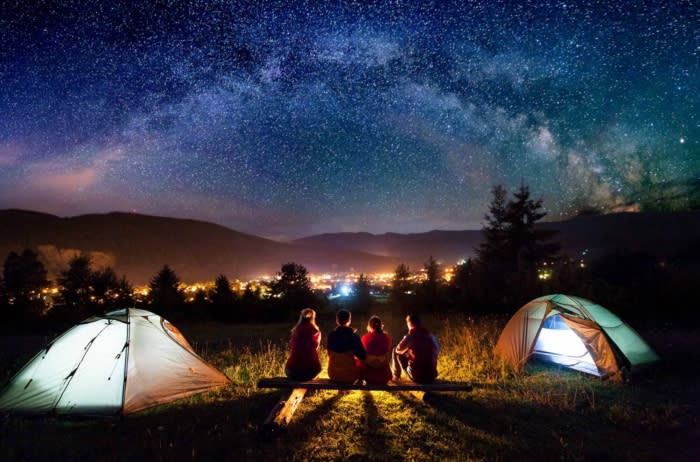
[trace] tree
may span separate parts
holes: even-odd
[[[426,278],[420,285],[420,300],[422,307],[429,310],[433,310],[437,308],[440,303],[440,270],[438,262],[431,255],[425,264],[424,267]]]
[[[119,278],[115,272],[110,266],[103,269],[92,272],[91,276],[92,296],[94,300],[93,308],[95,313],[104,312],[133,305],[133,301],[132,297],[133,287],[125,277]]]
[[[523,184],[513,195],[513,199],[507,200],[506,189],[499,185],[493,188],[492,193],[493,197],[488,212],[485,216],[484,241],[477,250],[478,264],[473,270],[471,279],[480,281],[474,297],[482,304],[497,305],[508,305],[529,298],[536,294],[536,268],[538,263],[553,258],[559,250],[559,244],[549,242],[556,231],[535,230],[535,223],[547,215],[542,209],[542,199],[534,200],[530,198],[529,188]]]
[[[178,317],[183,314],[184,301],[184,297],[179,287],[180,281],[176,274],[168,265],[164,265],[162,269],[152,278],[149,285],[150,289],[149,298],[150,303],[154,310],[157,310],[159,314],[174,316]]]
[[[311,283],[308,277],[307,269],[303,266],[293,262],[282,264],[281,270],[276,274],[276,278],[271,287],[272,297],[278,301],[278,305],[285,311],[292,312],[297,312],[305,307],[319,308],[311,287]]]
[[[366,275],[361,272],[354,287],[353,303],[352,304],[354,312],[369,312],[372,305],[372,299],[370,291],[370,284]]]
[[[215,286],[212,292],[211,297],[213,308],[213,314],[216,319],[222,321],[232,321],[236,319],[237,311],[237,303],[238,299],[235,292],[232,290],[230,282],[226,276],[222,274],[220,274],[215,281]]]
[[[36,253],[29,249],[25,249],[20,255],[12,251],[5,260],[3,272],[4,290],[8,305],[13,307],[9,317],[18,319],[36,317],[44,311],[44,305],[41,296],[41,289],[47,286],[47,273],[44,265],[40,262]]]
[[[83,314],[93,311],[90,307],[93,294],[93,274],[90,267],[91,263],[91,259],[89,255],[81,252],[70,260],[68,269],[61,272],[57,282],[61,288],[61,297],[66,305],[79,311]]]
[[[413,285],[411,279],[410,269],[407,264],[401,263],[395,269],[391,284],[390,300],[394,307],[406,311],[410,310],[409,302],[409,298],[413,290]]]
[[[506,253],[507,241],[506,232],[508,212],[506,207],[507,191],[502,185],[497,185],[491,191],[493,197],[488,209],[488,213],[484,217],[487,224],[483,227],[484,240],[477,251],[477,256],[482,263],[489,263],[502,260]]]

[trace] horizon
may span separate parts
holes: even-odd
[[[10,211],[45,214],[49,215],[62,219],[70,219],[85,216],[95,216],[115,214],[121,214],[168,219],[189,220],[221,226],[226,228],[232,231],[251,235],[257,237],[279,242],[288,242],[325,235],[350,234],[369,234],[375,236],[382,236],[391,234],[404,235],[408,235],[425,234],[435,232],[483,231],[483,227],[479,228],[451,229],[432,229],[424,231],[408,233],[403,233],[395,231],[390,231],[379,233],[374,233],[367,231],[333,231],[310,235],[304,235],[287,239],[277,239],[267,236],[247,233],[238,229],[232,228],[224,224],[190,217],[182,216],[159,215],[154,213],[144,213],[133,211],[127,211],[113,210],[106,212],[83,213],[75,215],[58,215],[47,212],[10,207],[5,209],[0,209],[0,212]],[[644,213],[637,210],[627,210],[623,211],[585,215],[579,215],[558,220],[547,220],[546,217],[542,220],[537,224],[552,223],[556,223],[568,221],[584,216],[594,216]],[[675,213],[670,211],[653,211],[645,213]],[[681,211],[684,212],[692,212],[696,210]]]
[[[5,91],[0,92],[0,207],[37,210],[61,217],[121,210],[211,222],[249,234],[282,241],[336,232],[401,233],[480,229],[493,186],[502,184],[510,191],[525,183],[534,198],[542,198],[548,221],[561,221],[587,210],[605,213],[620,211],[690,210],[700,202],[700,125],[697,119],[700,84],[692,3],[640,1],[631,5],[534,1],[519,4],[451,1],[423,4],[318,4],[300,1],[277,5],[236,0],[202,7],[199,2],[183,1],[167,5],[117,5],[109,9],[86,2],[19,4],[0,13],[6,31],[0,73]]]

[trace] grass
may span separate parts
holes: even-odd
[[[285,435],[275,441],[262,440],[257,428],[277,401],[284,397],[284,391],[255,389],[258,378],[283,374],[289,325],[247,326],[203,324],[179,326],[198,352],[233,379],[233,386],[135,414],[122,420],[66,420],[51,418],[3,417],[0,426],[0,460],[224,460],[268,462],[278,460],[460,460],[635,460],[697,460],[700,455],[697,387],[698,331],[668,328],[645,333],[662,358],[674,358],[622,385],[540,364],[531,364],[522,375],[515,375],[491,354],[504,320],[455,318],[428,320],[442,342],[439,369],[444,379],[474,382],[476,386],[471,393],[447,393],[432,397],[427,405],[408,394],[358,391],[343,395],[333,391],[320,392],[303,400]],[[384,315],[384,320],[396,343],[405,329],[402,316]],[[333,325],[328,320],[321,325],[324,335]],[[364,326],[366,319],[357,318],[353,325]],[[14,369],[20,358],[7,359]]]

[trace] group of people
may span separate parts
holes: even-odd
[[[377,316],[370,317],[367,327],[367,333],[360,338],[351,326],[351,313],[346,310],[339,310],[336,315],[336,328],[329,333],[327,342],[328,356],[328,376],[331,381],[342,383],[356,383],[385,384],[392,380],[397,383],[403,374],[416,383],[431,383],[437,378],[437,358],[440,347],[436,337],[421,325],[421,320],[417,314],[409,314],[406,318],[408,332],[393,349],[392,337],[385,332],[381,319]],[[318,376],[322,369],[318,353],[321,343],[321,332],[316,323],[316,313],[312,308],[302,309],[298,322],[292,330],[290,344],[290,355],[286,364],[285,373],[291,379],[301,381],[311,380]]]

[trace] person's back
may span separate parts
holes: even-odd
[[[396,379],[400,378],[401,370],[405,371],[412,380],[418,383],[432,383],[437,377],[437,357],[439,350],[439,345],[436,338],[425,328],[421,326],[420,320],[417,315],[409,315],[407,318],[408,333],[399,343],[395,350],[393,365],[393,372]]]
[[[299,321],[292,331],[290,342],[290,355],[287,361],[285,369],[286,374],[290,379],[303,381],[315,378],[321,372],[321,366],[317,351],[320,344],[321,337],[321,333],[315,322],[315,311],[309,308],[302,310]]]
[[[329,359],[328,368],[328,374],[331,381],[346,383],[353,383],[360,377],[359,370],[356,358],[360,360],[365,360],[366,354],[363,345],[353,329],[349,327],[350,321],[350,313],[345,310],[340,310],[336,317],[336,321],[337,325],[336,329],[329,334],[327,343]]]
[[[437,349],[434,337],[425,327],[415,327],[409,331],[407,336],[410,347],[409,350],[408,372],[410,377],[417,383],[429,383],[434,381],[437,376]]]
[[[381,321],[377,316],[372,316],[369,321],[368,326],[368,332],[361,339],[367,354],[362,370],[362,377],[367,383],[384,384],[388,382],[391,378],[390,359],[392,347],[392,339],[383,329]]]

